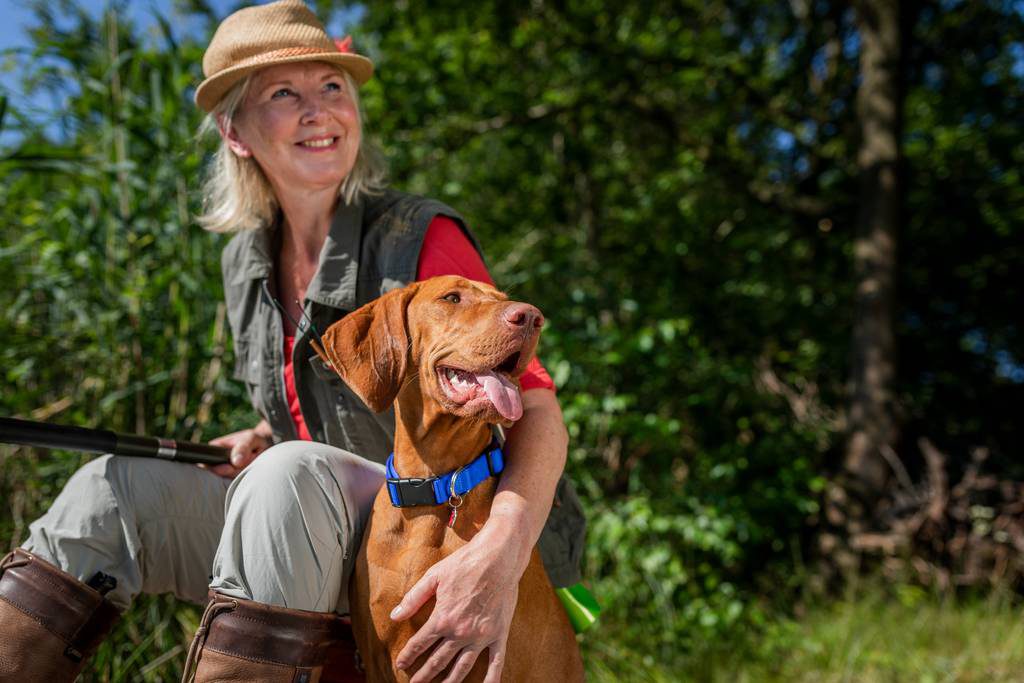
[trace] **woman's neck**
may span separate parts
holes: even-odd
[[[302,315],[302,303],[319,264],[319,255],[330,229],[338,191],[283,192],[278,188],[277,196],[282,212],[280,245],[276,255],[276,281],[278,297],[288,315],[282,317],[285,335],[295,335],[295,323]]]
[[[302,270],[306,267],[317,265],[320,252],[329,232],[336,203],[338,199],[337,190],[332,188],[303,191],[282,192],[279,188],[275,188],[283,217],[280,267],[287,270]]]

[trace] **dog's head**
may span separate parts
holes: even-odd
[[[375,413],[387,409],[403,391],[418,391],[426,409],[431,401],[444,412],[508,426],[522,415],[522,404],[517,381],[534,353],[544,319],[540,311],[529,304],[509,301],[507,296],[490,286],[455,276],[441,276],[391,291],[336,322],[322,335],[323,349],[316,350]]]

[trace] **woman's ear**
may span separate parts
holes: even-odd
[[[252,157],[252,152],[248,145],[238,137],[237,130],[223,115],[217,115],[217,122],[218,129],[222,138],[235,155],[244,158]]]

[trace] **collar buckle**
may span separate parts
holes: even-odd
[[[435,506],[447,503],[452,508],[451,501],[456,498],[461,504],[461,498],[473,488],[487,479],[498,475],[504,468],[503,454],[497,442],[492,442],[487,449],[470,463],[451,472],[427,478],[401,478],[394,467],[394,454],[389,455],[385,468],[385,480],[392,505],[396,507]]]
[[[432,480],[421,478],[409,478],[387,477],[386,481],[392,502],[397,507],[410,507],[436,504]]]

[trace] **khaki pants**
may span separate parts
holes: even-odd
[[[46,514],[32,524],[24,548],[86,582],[99,570],[116,578],[119,585],[107,596],[118,608],[126,609],[137,594],[170,592],[187,601],[205,604],[208,587],[227,595],[295,609],[348,613],[347,587],[365,523],[384,476],[383,467],[338,448],[312,442],[296,441],[277,444],[263,453],[232,482],[195,466],[145,458],[104,456],[91,461],[74,474]]]

